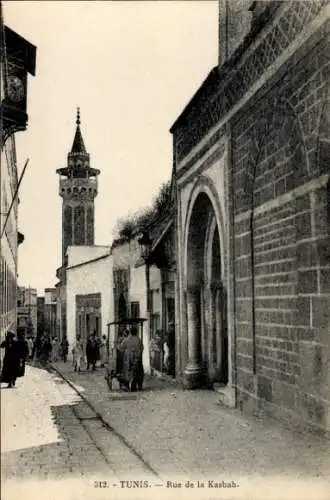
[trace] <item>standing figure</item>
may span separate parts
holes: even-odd
[[[52,341],[52,362],[55,363],[58,361],[59,349],[58,340],[57,342],[57,337],[54,337]]]
[[[14,387],[19,373],[20,359],[20,355],[18,343],[15,339],[15,333],[8,331],[6,335],[6,339],[1,344],[1,348],[5,348],[5,354],[4,354],[2,371],[1,376],[1,382],[8,383],[8,388]]]
[[[173,322],[170,322],[168,326],[168,332],[166,341],[169,352],[168,353],[168,359],[167,366],[168,364],[167,372],[170,376],[175,377],[175,326]]]
[[[43,364],[45,364],[49,362],[51,358],[52,348],[52,344],[48,334],[45,334],[43,338],[42,337],[42,342],[40,360]]]
[[[80,372],[81,370],[81,362],[83,358],[84,354],[84,347],[80,335],[77,335],[72,351],[73,355],[73,359],[74,371],[76,371]]]
[[[101,367],[104,367],[107,361],[107,340],[105,335],[103,335],[102,338],[100,346],[100,363]]]
[[[96,331],[94,331],[88,338],[86,348],[87,366],[87,370],[88,372],[90,366],[92,366],[92,370],[95,371],[96,367],[96,363],[99,358],[99,339],[97,338]]]
[[[163,353],[164,359],[163,357],[164,368],[166,373],[169,374],[169,368],[170,368],[169,364],[170,354],[170,350],[169,350],[167,338],[166,338],[163,345]]]
[[[138,333],[136,327],[132,327],[130,333],[127,338],[125,338],[121,344],[120,349],[123,357],[122,374],[122,381],[131,393],[137,389],[141,390],[143,385],[144,376],[143,361],[142,363],[143,346],[142,341],[138,337]]]
[[[33,355],[33,352],[34,344],[33,340],[30,336],[27,340],[29,354],[29,358],[32,359]]]
[[[31,356],[31,359],[33,359],[36,357],[38,360],[41,356],[42,342],[42,333],[39,331],[38,331],[35,339],[34,340],[33,348]]]

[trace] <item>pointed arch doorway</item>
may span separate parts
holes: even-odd
[[[196,197],[187,223],[186,242],[186,277],[187,281],[186,296],[188,341],[188,361],[185,371],[187,386],[193,388],[206,384],[220,384],[224,386],[228,383],[228,345],[227,322],[226,290],[224,284],[224,261],[221,241],[222,237],[214,207],[208,194],[202,191]]]

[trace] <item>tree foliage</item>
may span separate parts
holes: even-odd
[[[115,228],[114,235],[116,240],[125,241],[129,241],[132,237],[134,233],[143,230],[163,216],[169,208],[171,201],[171,180],[161,185],[158,193],[150,206],[142,209],[133,214],[122,217],[118,220]]]

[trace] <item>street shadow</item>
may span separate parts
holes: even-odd
[[[78,402],[74,404],[67,404],[49,407],[50,418],[53,426],[57,432],[57,439],[50,443],[32,446],[5,452],[1,454],[2,480],[43,479],[61,479],[95,475],[104,473],[107,477],[111,476],[111,470],[89,434],[82,424],[86,420],[97,420],[85,403]],[[47,436],[40,437],[45,440]]]
[[[99,448],[95,445],[93,434],[89,433],[84,421],[95,421],[98,426],[102,425],[98,420],[96,415],[78,395],[66,390],[65,386],[69,387],[67,383],[57,375],[50,372],[50,366],[43,366],[34,361],[27,364],[34,369],[33,375],[43,386],[42,390],[46,395],[41,414],[33,413],[33,406],[18,405],[16,411],[15,402],[16,397],[22,398],[26,389],[24,385],[26,379],[17,379],[16,389],[6,390],[2,400],[5,407],[11,404],[10,413],[4,412],[2,420],[1,473],[2,481],[10,480],[43,479],[51,478],[58,479],[91,476],[104,473],[108,477],[114,473],[107,463]],[[65,389],[52,397],[50,393],[57,383]],[[48,372],[51,376],[45,380],[38,370]],[[10,391],[15,391],[14,401],[11,396]],[[26,425],[26,429],[22,429],[22,425]]]

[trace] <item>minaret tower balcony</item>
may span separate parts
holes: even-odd
[[[94,199],[98,192],[98,181],[96,177],[94,178],[89,177],[87,178],[69,178],[61,177],[59,185],[59,195],[63,198],[73,198],[75,195],[82,199],[83,198]]]
[[[98,193],[98,182],[97,178],[101,171],[90,166],[90,156],[86,149],[80,127],[80,112],[78,107],[77,113],[76,128],[74,139],[71,150],[67,156],[67,166],[56,170],[59,177],[59,194],[62,199],[62,263],[65,264],[67,247],[74,245],[85,245],[89,246],[94,245],[94,228],[95,218],[94,213],[95,209],[94,204],[94,200]]]

